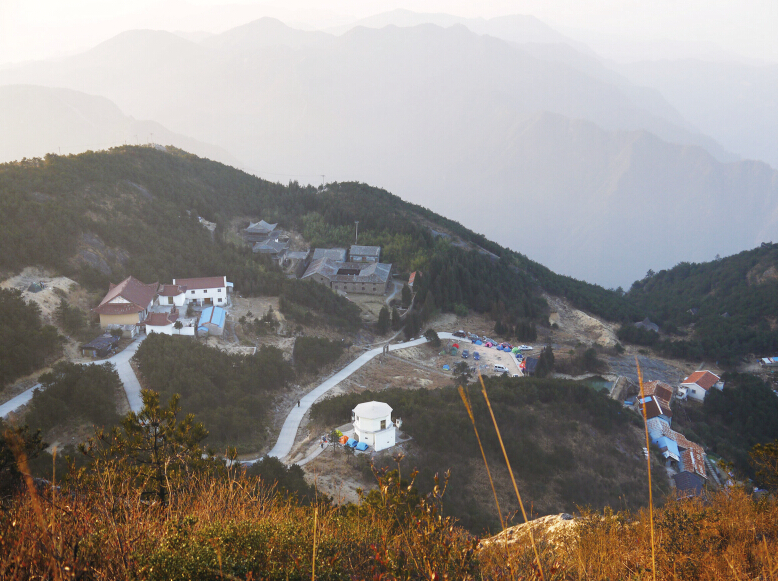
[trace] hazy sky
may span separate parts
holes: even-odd
[[[453,0],[261,0],[240,2],[221,0],[0,0],[0,64],[63,55],[86,49],[124,30],[138,28],[218,32],[263,16],[274,16],[293,26],[311,28],[326,28],[397,8],[403,8],[421,12],[441,12],[470,17],[488,17],[510,14],[531,14],[569,34],[576,28],[586,39],[594,39],[591,33],[620,36],[639,41],[664,40],[681,52],[694,43],[753,59],[778,62],[778,0],[482,0],[478,2]]]

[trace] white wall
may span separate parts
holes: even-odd
[[[179,330],[174,328],[173,324],[165,326],[154,326],[146,325],[146,334],[157,333],[169,335],[194,336],[195,334],[195,327],[190,325]]]
[[[197,289],[187,290],[185,294],[186,302],[197,301],[201,301],[209,298],[213,300],[213,304],[217,306],[222,306],[226,304],[227,296],[227,287],[214,287],[216,288],[202,289]]]
[[[388,414],[384,417],[376,419],[371,419],[359,417],[355,417],[355,430],[358,425],[361,430],[375,432],[381,430],[381,420],[386,421],[384,429],[392,425],[391,414]]]
[[[167,296],[159,296],[157,303],[162,306],[169,306],[173,305],[179,307],[184,306],[186,301],[185,293],[180,293],[182,294],[171,297]],[[171,304],[170,299],[172,299],[172,303]]]
[[[704,401],[705,396],[707,391],[695,384],[681,384],[681,387],[687,388],[687,399],[693,399],[700,402]]]
[[[379,451],[393,446],[395,445],[396,431],[393,425],[391,428],[382,431],[375,434],[375,438],[374,447],[375,451]]]

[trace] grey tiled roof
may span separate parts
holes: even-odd
[[[256,233],[260,234],[265,233],[270,233],[276,228],[277,224],[271,224],[261,219],[258,223],[251,223],[244,231],[248,233]]]
[[[337,261],[346,261],[346,248],[316,248],[314,250],[312,259],[315,261],[316,260],[327,258]]]
[[[379,246],[364,246],[352,245],[350,248],[350,255],[353,256],[357,255],[360,256],[373,256],[377,257],[380,255],[381,247]]]
[[[254,252],[277,254],[288,248],[288,242],[280,242],[276,240],[267,240],[265,241],[256,243],[253,248]]]
[[[328,258],[313,261],[304,274],[302,278],[306,278],[318,273],[333,282],[364,283],[378,283],[385,284],[389,278],[392,268],[392,264],[376,263],[351,263],[338,261],[334,261]],[[337,274],[341,269],[357,270],[360,274]]]

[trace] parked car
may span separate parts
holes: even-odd
[[[533,347],[526,345],[520,345],[518,348],[521,350],[533,350]]]
[[[479,352],[475,351],[473,354],[473,359],[477,361],[480,360],[480,356]]]
[[[466,358],[465,359],[469,357],[469,351],[466,349],[462,351],[462,358]]]
[[[500,364],[495,364],[494,367],[494,371],[497,373],[507,373],[508,369],[504,366]]]
[[[463,338],[467,337],[466,336],[466,334],[464,330],[458,330],[457,332],[453,333],[453,336]]]

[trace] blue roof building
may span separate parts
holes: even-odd
[[[201,314],[198,324],[198,333],[206,333],[219,336],[223,334],[226,318],[226,311],[220,307],[211,306],[204,309]]]

